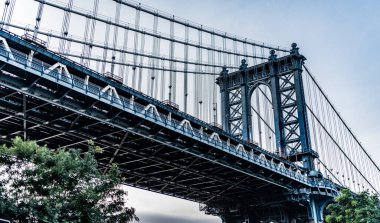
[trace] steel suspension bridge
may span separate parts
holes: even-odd
[[[15,136],[19,136],[42,143],[53,149],[74,147],[86,150],[88,140],[93,140],[105,150],[98,158],[101,170],[106,172],[112,163],[117,163],[125,176],[125,184],[152,191],[198,202],[202,211],[222,217],[223,222],[322,222],[326,205],[334,199],[344,187],[356,192],[367,190],[378,195],[380,189],[380,169],[342,118],[305,64],[306,58],[301,55],[295,43],[289,48],[262,43],[222,32],[157,10],[130,0],[61,1],[57,0],[4,0],[0,29],[0,142],[9,144]],[[19,19],[26,4],[29,8],[23,19]]]

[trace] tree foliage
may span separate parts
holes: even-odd
[[[138,219],[134,209],[126,207],[126,192],[120,188],[121,178],[117,166],[113,165],[106,174],[102,174],[98,168],[95,154],[102,150],[89,141],[89,150],[83,154],[74,149],[54,151],[38,145],[33,141],[24,141],[17,137],[10,148],[4,145],[0,147],[0,217],[10,219],[14,222],[47,222],[51,223],[60,222],[127,222]]]
[[[380,202],[378,196],[369,194],[367,191],[362,192],[358,194],[353,194],[349,189],[345,189],[339,197],[335,201],[335,203],[328,205],[327,209],[330,214],[326,216],[326,222],[329,223],[380,223]]]

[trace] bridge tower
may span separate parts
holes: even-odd
[[[281,156],[295,162],[301,162],[305,170],[309,172],[315,169],[314,164],[314,160],[317,156],[316,152],[311,149],[310,136],[308,126],[305,99],[302,78],[303,65],[306,58],[300,54],[297,44],[293,43],[289,55],[278,58],[274,50],[270,50],[270,56],[267,62],[250,67],[243,58],[239,71],[229,73],[225,67],[216,80],[221,92],[222,116],[223,129],[228,132],[241,138],[246,141],[253,141],[251,113],[251,97],[254,90],[261,84],[268,86],[271,92],[274,118],[274,122],[276,141],[276,149]]]
[[[249,142],[253,140],[251,109],[251,98],[254,91],[261,85],[265,85],[270,89],[273,109],[276,145],[276,150],[280,156],[298,164],[307,173],[309,177],[321,177],[321,174],[315,169],[314,160],[318,155],[311,147],[310,137],[305,98],[302,79],[303,65],[306,58],[300,54],[297,44],[293,43],[289,54],[285,56],[278,58],[275,51],[271,49],[268,61],[248,68],[247,61],[243,59],[239,70],[231,73],[224,67],[217,80],[221,92],[222,116],[222,124],[224,130],[244,140]],[[234,213],[228,211],[219,214],[225,223],[229,223],[242,222],[241,218],[249,219],[248,222],[256,222],[260,221],[269,222],[303,222],[307,221],[315,223],[322,222],[323,216],[323,207],[330,198],[303,192],[309,189],[304,188],[295,192],[289,192],[286,196],[288,200],[295,200],[299,203],[303,203],[306,209],[295,211],[287,211],[280,207],[275,214],[272,207],[260,210],[261,216],[257,218],[257,210],[246,207]],[[297,220],[296,214],[303,214],[302,220]],[[275,221],[267,219],[277,219]]]

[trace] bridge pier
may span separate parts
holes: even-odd
[[[331,198],[328,198],[324,196],[310,196],[309,206],[308,208],[309,218],[309,222],[312,223],[323,223],[324,221],[324,211],[327,206],[332,200]]]
[[[278,205],[267,207],[244,208],[236,210],[231,211],[231,209],[226,208],[220,209],[214,214],[218,215],[221,219],[223,223],[294,223],[324,223],[324,211],[327,205],[332,199],[326,196],[316,195],[308,195],[306,199],[298,200],[298,205],[292,202],[288,203],[283,203],[283,205]]]
[[[254,210],[252,210],[248,212],[245,211],[241,211],[225,213],[219,215],[222,220],[222,223],[253,223],[260,222],[256,215],[256,214]]]
[[[221,217],[222,221],[222,223],[241,223],[245,222],[245,219],[241,217],[235,216],[227,216],[229,215]]]
[[[282,223],[303,223],[308,222],[308,212],[306,208],[296,209],[292,208],[288,208],[284,206],[275,206],[271,207],[260,207],[247,209],[243,209],[238,211],[232,212],[227,212],[219,213],[218,216],[222,219],[222,223]]]

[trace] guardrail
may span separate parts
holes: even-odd
[[[20,37],[27,41],[34,43],[44,48],[46,48],[46,42],[40,39],[35,37],[28,33],[26,33],[22,36]]]
[[[110,72],[106,72],[105,74],[104,72],[104,76],[116,81],[122,84],[123,84],[123,78]]]

